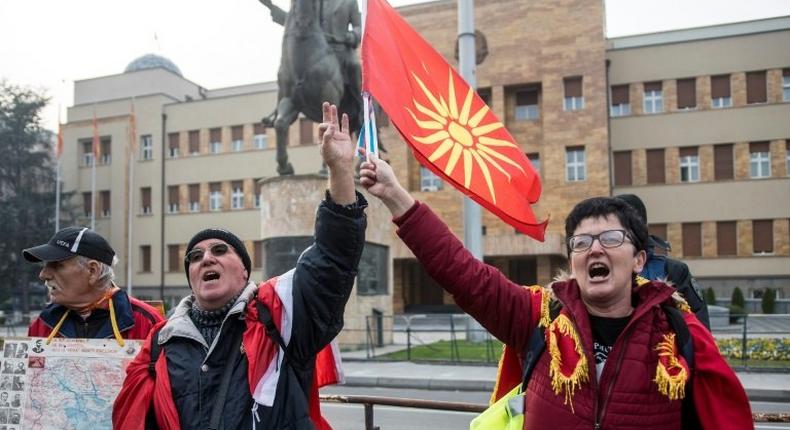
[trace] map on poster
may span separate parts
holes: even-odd
[[[3,354],[0,360],[0,430],[43,429],[61,429],[88,430],[111,429],[111,415],[112,403],[120,390],[125,374],[125,368],[134,357],[141,346],[139,341],[125,341],[123,348],[113,339],[53,339],[49,346],[43,338],[8,338],[0,340]]]

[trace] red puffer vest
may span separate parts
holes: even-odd
[[[635,293],[640,298],[631,320],[617,341],[609,355],[600,380],[596,380],[595,363],[592,353],[592,333],[588,315],[573,281],[553,283],[552,288],[555,295],[564,305],[561,314],[569,318],[581,342],[583,353],[587,361],[587,380],[571,390],[555,394],[550,373],[551,353],[547,342],[547,350],[539,359],[529,382],[525,404],[525,429],[547,428],[562,429],[615,429],[622,430],[667,429],[678,430],[681,425],[681,400],[671,400],[659,390],[654,380],[659,356],[655,348],[662,340],[664,335],[672,332],[664,311],[658,305],[671,299],[672,291],[668,289],[660,290],[651,283],[640,287]],[[569,357],[562,365],[573,367],[573,361]]]

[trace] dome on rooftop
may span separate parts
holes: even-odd
[[[124,71],[124,73],[157,68],[164,68],[181,77],[183,76],[179,68],[172,61],[165,57],[154,54],[147,54],[137,58],[128,64]]]

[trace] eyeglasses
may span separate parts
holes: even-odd
[[[194,248],[187,253],[185,257],[185,262],[191,264],[202,261],[206,253],[206,249],[198,248]],[[208,248],[211,254],[218,257],[223,255],[230,251],[229,245],[222,243],[215,243]]]
[[[625,230],[607,230],[596,235],[586,234],[582,234],[571,236],[568,240],[568,246],[572,252],[582,252],[590,249],[595,239],[597,239],[602,247],[607,248],[615,248],[621,246],[627,239],[630,241]]]

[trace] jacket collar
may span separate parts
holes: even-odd
[[[112,296],[112,305],[114,309],[119,331],[123,333],[134,327],[134,319],[132,307],[129,297],[123,290],[120,290]],[[58,323],[68,309],[64,306],[52,303],[46,307],[39,315],[40,319],[51,329]],[[77,336],[76,329],[76,325],[81,319],[77,314],[72,312],[65,320],[59,331],[59,335],[66,338],[74,338]],[[109,338],[113,336],[111,323],[108,317],[97,333],[95,338]]]
[[[673,288],[662,282],[650,281],[632,289],[632,299],[635,309],[632,320],[637,319],[650,308],[658,305],[666,301],[672,297],[675,292]],[[576,280],[567,276],[563,276],[550,285],[553,293],[570,313],[578,320],[580,316],[588,313],[580,295],[580,288]]]
[[[189,315],[190,310],[194,300],[194,296],[190,295],[182,299],[175,309],[173,315],[170,317],[161,330],[158,337],[158,343],[162,345],[169,341],[172,337],[181,337],[191,339],[201,343],[204,347],[209,348],[203,336],[194,324]],[[253,282],[249,282],[231,308],[223,321],[223,324],[232,317],[243,318],[243,313],[247,304],[254,295],[257,289],[257,285]],[[216,336],[214,343],[220,337]]]

